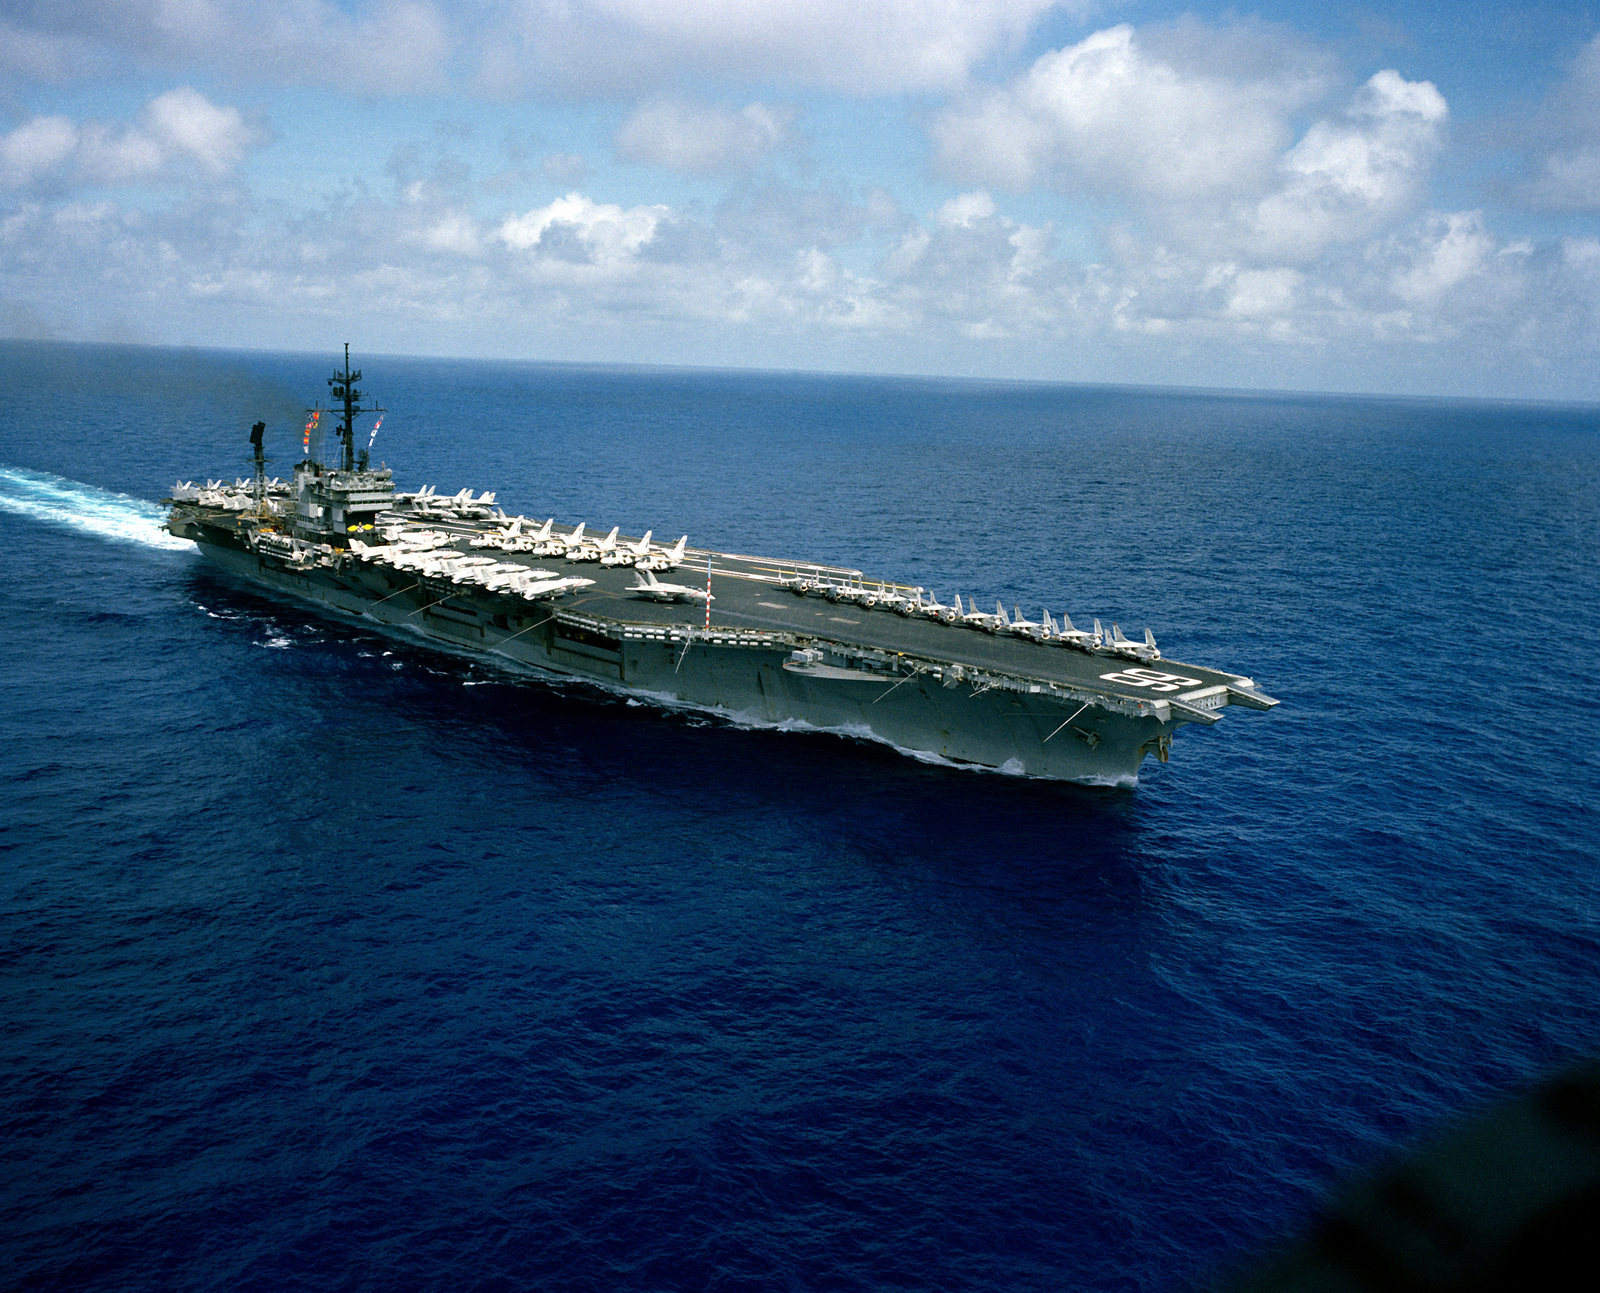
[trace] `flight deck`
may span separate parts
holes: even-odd
[[[1213,669],[1163,660],[1147,662],[955,623],[949,624],[813,593],[799,596],[781,582],[808,575],[837,589],[854,587],[910,594],[913,588],[866,577],[853,569],[688,548],[672,579],[704,588],[709,558],[712,630],[776,633],[849,645],[1118,694],[1135,700],[1189,694],[1200,688],[1254,689],[1252,680]],[[632,568],[507,552],[500,559],[547,571],[554,577],[581,575],[595,582],[561,599],[560,608],[620,623],[706,629],[704,605],[647,600],[629,591],[635,577]],[[469,554],[471,539],[493,531],[493,525],[426,521],[428,526],[454,535],[453,549]],[[618,547],[632,541],[620,535]]]

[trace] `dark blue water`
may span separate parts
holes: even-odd
[[[495,488],[509,509],[722,547],[841,561],[936,588],[1153,627],[1167,655],[1251,673],[1283,706],[1184,732],[1136,790],[1094,790],[942,769],[836,737],[733,729],[569,685],[547,686],[336,623],[228,580],[159,534],[153,502],[178,478],[241,474],[248,423],[263,416],[282,472],[334,359],[4,344],[0,349],[0,678],[0,1285],[29,1289],[1178,1290],[1235,1265],[1308,1214],[1331,1179],[1600,1044],[1595,725],[1600,629],[1600,415],[1591,409],[361,359],[389,414],[375,448],[407,486]]]

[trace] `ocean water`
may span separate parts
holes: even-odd
[[[1283,705],[1181,733],[1134,790],[1090,789],[922,765],[878,746],[815,734],[746,730],[569,684],[547,684],[352,627],[228,579],[160,531],[158,500],[175,479],[243,474],[248,424],[262,417],[282,475],[335,356],[226,354],[0,342],[0,678],[0,1285],[31,1290],[1164,1290],[1192,1288],[1245,1262],[1309,1216],[1334,1180],[1576,1057],[1600,1052],[1600,927],[1595,732],[1600,630],[1600,412],[1587,408],[357,358],[389,412],[374,447],[406,487],[495,489],[507,509],[739,550],[839,561],[937,589],[1153,628],[1166,655],[1249,673]]]

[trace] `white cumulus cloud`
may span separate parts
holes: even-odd
[[[1298,260],[1314,256],[1331,243],[1366,236],[1379,224],[1413,207],[1442,143],[1441,130],[1448,116],[1446,101],[1430,82],[1407,82],[1391,69],[1376,73],[1358,93],[1342,121],[1317,121],[1282,159],[1283,186],[1259,202],[1253,221],[1259,249]]]
[[[8,187],[21,188],[61,169],[78,148],[79,134],[77,125],[65,116],[34,117],[0,138],[0,178]]]
[[[633,257],[654,238],[658,227],[671,212],[665,205],[643,205],[625,209],[618,205],[598,203],[576,191],[521,216],[506,217],[497,234],[508,247],[521,252],[563,253],[562,259],[585,259],[596,265],[617,266]],[[576,249],[580,256],[570,255]]]
[[[937,116],[931,128],[938,168],[950,179],[1020,190],[1042,187],[1089,197],[1115,211],[1128,239],[1150,257],[1160,246],[1177,247],[1278,275],[1314,260],[1333,245],[1363,240],[1417,208],[1444,140],[1448,104],[1433,84],[1381,70],[1355,91],[1342,111],[1321,114],[1295,138],[1297,122],[1324,102],[1334,84],[1325,55],[1272,27],[1213,28],[1190,20],[1145,32],[1122,23],[1042,56],[1014,82],[956,103]]]
[[[961,194],[943,203],[936,213],[936,221],[939,226],[969,228],[976,222],[996,216],[998,209],[991,196],[986,192],[980,190]]]
[[[491,18],[483,42],[479,79],[489,90],[508,96],[539,87],[629,93],[672,85],[686,75],[722,77],[737,82],[820,88],[851,94],[883,94],[947,89],[962,84],[976,63],[1016,44],[1049,11],[1088,12],[1089,0],[704,0],[691,4],[665,4],[657,0],[519,0]]]
[[[146,105],[141,117],[146,129],[170,154],[186,156],[212,174],[221,174],[239,163],[255,139],[255,133],[245,123],[238,109],[231,106],[219,107],[191,87],[178,87],[159,96]]]
[[[478,256],[481,252],[481,242],[476,223],[469,214],[458,210],[445,211],[436,221],[424,227],[418,241],[429,249],[470,257]]]
[[[613,141],[619,157],[691,173],[704,174],[751,169],[775,151],[793,143],[792,123],[796,114],[792,108],[752,103],[740,110],[692,104],[680,100],[658,99],[639,106],[617,131]]]
[[[191,87],[179,87],[149,101],[135,123],[75,122],[64,116],[35,117],[0,138],[0,185],[15,189],[144,183],[171,179],[187,164],[212,177],[232,171],[261,138],[236,107],[216,105]]]
[[[1484,226],[1480,211],[1470,211],[1435,217],[1430,223],[1424,240],[1411,264],[1394,277],[1395,294],[1412,305],[1434,303],[1444,294],[1472,277],[1484,274],[1500,249]]]
[[[1238,317],[1275,317],[1287,315],[1292,310],[1296,290],[1303,281],[1304,276],[1293,269],[1278,268],[1269,270],[1246,270],[1233,276],[1226,308],[1227,315]]]
[[[1296,62],[1264,71],[1249,67],[1232,76],[1211,69],[1193,46],[1202,37],[1190,29],[1188,58],[1151,51],[1132,26],[1122,24],[1040,57],[1018,81],[942,112],[932,127],[939,167],[952,178],[1020,189],[1041,183],[1068,190],[1115,196],[1138,194],[1187,199],[1258,184],[1291,138],[1287,115],[1321,89],[1321,79]]]

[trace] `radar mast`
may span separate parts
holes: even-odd
[[[267,482],[265,472],[266,464],[271,461],[265,454],[263,441],[266,425],[264,421],[259,421],[252,426],[250,441],[252,448],[251,462],[254,470],[253,488],[254,514],[258,519],[264,520],[272,515],[267,503]]]
[[[335,406],[342,405],[342,423],[338,431],[342,447],[340,468],[345,471],[366,470],[368,453],[365,447],[358,451],[355,446],[354,417],[359,414],[386,412],[380,407],[362,408],[360,402],[364,395],[354,385],[361,380],[361,372],[350,368],[349,343],[345,342],[344,370],[327,379]]]

